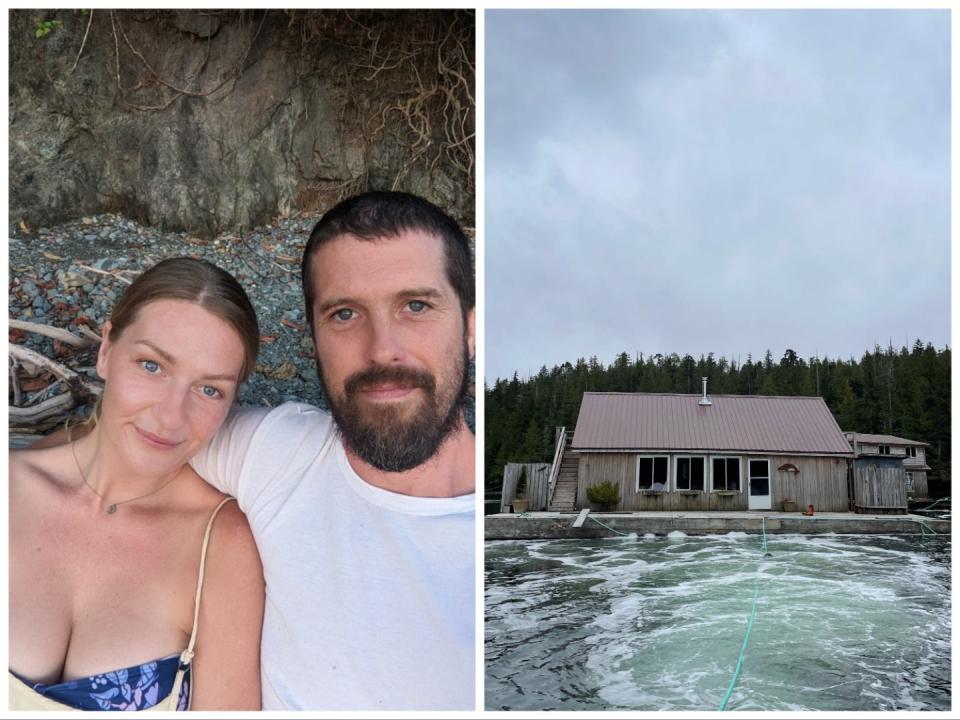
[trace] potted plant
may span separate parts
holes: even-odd
[[[620,500],[619,486],[608,480],[587,487],[587,497],[590,503],[599,511],[607,512],[611,510],[619,504]]]
[[[520,513],[527,512],[529,505],[529,500],[527,496],[527,467],[523,466],[520,473],[514,495],[513,504],[513,509],[515,513]]]

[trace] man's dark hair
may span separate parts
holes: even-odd
[[[395,237],[405,231],[421,231],[437,237],[443,241],[447,278],[459,299],[464,317],[475,306],[475,282],[472,265],[472,258],[468,240],[457,223],[439,208],[423,198],[403,192],[371,191],[347,198],[328,211],[315,226],[304,251],[301,269],[307,321],[313,329],[313,305],[316,293],[310,268],[310,260],[322,244],[346,234],[367,240]]]

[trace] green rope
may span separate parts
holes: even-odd
[[[629,533],[625,533],[617,530],[605,524],[596,518],[591,515],[586,516],[593,520],[603,527],[619,535],[624,536],[630,535]]]
[[[930,505],[923,508],[918,509],[917,512],[924,511],[929,509],[942,502],[950,501],[951,497],[947,497],[941,498],[935,501]]]
[[[724,697],[718,709],[721,711],[725,710],[728,702],[734,690],[745,658],[745,654],[756,615],[760,586],[760,579],[759,575],[755,582],[751,612],[738,659],[735,668],[734,673]],[[761,515],[762,541],[762,551],[765,555],[767,551],[767,543],[765,531],[765,518]]]
[[[734,690],[743,663],[748,642],[756,615],[756,610],[759,592],[759,581],[755,584],[752,609],[747,628],[739,656],[732,679],[725,695],[718,709],[722,711],[726,709],[726,706]]]

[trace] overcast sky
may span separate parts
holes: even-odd
[[[895,348],[919,338],[940,348],[950,343],[950,17],[948,11],[490,11],[486,13],[485,84],[485,235],[486,379],[536,373],[540,368],[595,355],[607,366],[620,351],[724,356],[759,359],[769,347],[777,361],[789,347],[802,356],[855,357],[892,339]]]

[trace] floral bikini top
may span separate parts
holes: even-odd
[[[193,627],[187,648],[180,653],[131,667],[55,684],[32,683],[9,670],[9,710],[154,710],[190,710],[190,672],[197,631],[207,549],[214,520],[221,508],[235,498],[227,497],[222,500],[210,515],[204,535],[195,598]]]
[[[190,700],[189,677],[189,663],[185,669],[183,680],[178,683],[180,657],[177,653],[162,659],[127,668],[55,684],[31,683],[15,673],[10,672],[19,683],[44,699],[56,702],[59,709],[91,710],[95,711],[163,709],[168,710],[188,710]],[[173,691],[177,683],[181,690],[174,696]],[[172,697],[177,697],[176,706],[171,705]]]

